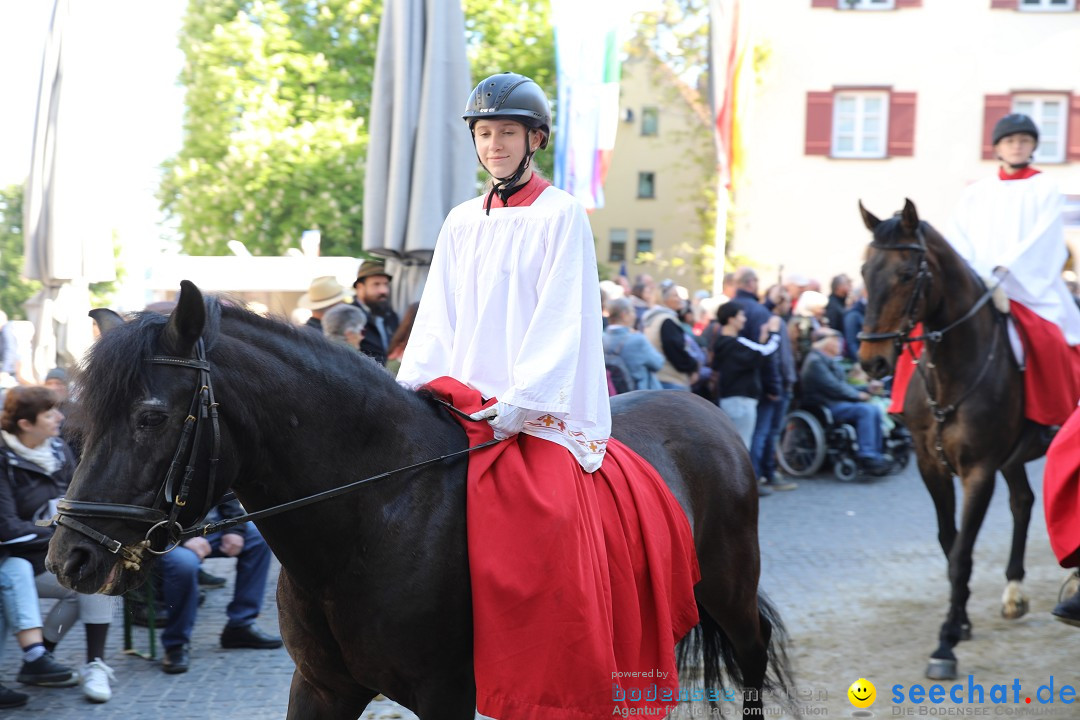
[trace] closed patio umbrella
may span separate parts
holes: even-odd
[[[28,315],[35,326],[32,363],[34,374],[40,379],[55,365],[70,366],[77,362],[92,341],[92,324],[86,314],[89,309],[89,283],[115,279],[111,232],[103,217],[107,190],[98,179],[107,145],[95,131],[90,116],[100,116],[102,109],[89,107],[90,92],[71,92],[75,86],[92,87],[96,82],[79,58],[91,39],[78,34],[79,15],[72,13],[68,0],[56,0],[43,56],[30,171],[26,186],[24,209],[25,276],[42,282],[42,290],[27,302]],[[88,12],[86,2],[79,9]]]
[[[364,201],[363,249],[386,258],[388,271],[393,275],[392,303],[399,311],[419,299],[440,227],[450,208],[476,194],[476,159],[468,129],[461,118],[471,86],[465,41],[464,17],[459,0],[386,0],[380,28],[373,89]]]

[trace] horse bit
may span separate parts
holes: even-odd
[[[187,539],[226,530],[246,522],[268,517],[344,494],[366,483],[399,473],[420,468],[497,444],[500,440],[492,440],[410,465],[394,469],[344,485],[258,511],[199,526],[211,510],[215,496],[216,476],[220,453],[220,429],[217,403],[214,395],[204,343],[201,337],[195,345],[195,359],[165,356],[151,356],[144,362],[197,370],[198,379],[188,414],[185,420],[177,447],[163,483],[157,493],[152,507],[60,499],[56,517],[39,523],[45,525],[57,524],[71,529],[87,537],[122,559],[126,570],[140,571],[144,550],[156,555],[165,555]],[[208,422],[212,433],[208,484],[202,511],[194,525],[184,529],[178,519],[179,513],[187,506],[192,478],[196,468],[203,431]],[[147,523],[151,525],[143,540],[127,546],[75,518],[102,518]],[[169,534],[163,550],[155,550],[151,545],[151,535],[160,528],[165,528]],[[441,398],[432,398],[462,418],[473,419]],[[163,503],[170,506],[167,514],[157,507]],[[182,463],[185,467],[177,488]]]
[[[917,253],[918,267],[914,290],[908,299],[904,312],[904,326],[897,331],[868,333],[860,332],[857,336],[860,341],[893,340],[898,363],[906,346],[916,342],[925,341],[926,345],[922,354],[927,355],[932,369],[934,348],[942,341],[947,333],[975,316],[980,309],[990,300],[996,288],[989,286],[968,311],[958,319],[939,330],[925,330],[923,335],[912,337],[910,334],[917,324],[914,316],[925,286],[932,277],[927,258],[928,249],[923,228],[925,223],[921,221],[915,231],[918,244],[883,244],[875,238],[869,245],[878,250],[904,251],[909,250]],[[959,475],[945,454],[943,439],[943,427],[948,418],[975,389],[986,374],[996,354],[999,334],[994,332],[992,346],[984,361],[979,373],[957,400],[943,408],[930,391],[931,384],[923,368],[922,355],[913,362],[927,390],[927,403],[936,422],[935,448],[943,465],[955,475]]]

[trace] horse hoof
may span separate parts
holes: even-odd
[[[926,673],[927,678],[933,680],[951,680],[957,678],[957,661],[953,659],[948,659],[930,658]]]
[[[1029,603],[1026,598],[1023,598],[1010,604],[1003,605],[1001,612],[1003,618],[1013,620],[1023,617],[1029,611]]]
[[[960,634],[960,641],[969,641],[973,638],[972,631],[972,627],[970,623],[965,623],[961,625]]]

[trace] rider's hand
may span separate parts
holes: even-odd
[[[200,560],[203,559],[211,553],[212,549],[210,543],[203,537],[193,537],[183,543],[183,546],[195,553]]]
[[[498,402],[494,405],[469,416],[474,420],[488,420],[494,432],[495,440],[501,440],[514,436],[522,430],[527,414],[526,410],[506,403]]]

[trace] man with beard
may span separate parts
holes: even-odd
[[[390,306],[390,283],[393,277],[387,273],[383,262],[373,261],[364,261],[360,266],[356,280],[353,286],[356,292],[354,303],[368,314],[368,319],[360,350],[385,367],[387,359],[387,351],[390,339],[398,327],[400,322],[397,315]]]

